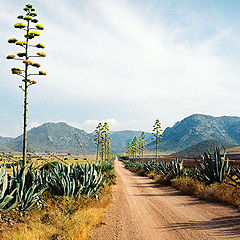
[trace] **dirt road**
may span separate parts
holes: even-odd
[[[193,197],[183,195],[178,191],[170,187],[157,185],[154,181],[147,178],[138,176],[125,169],[122,164],[117,159],[115,165],[118,183],[114,188],[113,202],[108,209],[104,217],[104,224],[99,228],[93,231],[91,238],[97,240],[128,240],[132,239],[137,240],[162,240],[166,239],[171,240],[192,239],[190,240],[209,239],[240,239],[240,212],[234,208],[206,202]]]

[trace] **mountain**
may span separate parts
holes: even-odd
[[[1,137],[0,135],[0,145],[3,145],[7,143],[12,140],[14,139],[10,137]]]
[[[173,127],[169,127],[165,129],[162,140],[159,144],[159,151],[163,151],[178,152],[204,141],[213,139],[227,144],[240,145],[240,117],[232,117],[228,116],[220,117],[216,117],[199,114],[194,114],[176,123]],[[53,152],[72,152],[82,154],[79,145],[74,136],[76,133],[82,143],[84,151],[89,154],[95,153],[96,146],[95,146],[93,133],[89,133],[69,125],[63,122],[58,123],[46,123],[38,127],[33,128],[28,131],[28,149],[31,151],[37,151],[42,152],[46,151]],[[142,132],[140,131],[123,130],[125,131],[113,131],[111,135],[112,139],[111,144],[112,152],[124,152],[126,148],[127,143],[132,141],[135,136],[138,138]],[[22,136],[15,138],[8,138],[0,137],[0,151],[21,151],[22,145]],[[151,133],[145,133],[148,145],[146,150],[155,151],[155,144],[151,139]]]
[[[78,152],[82,154],[79,144],[75,137],[75,133],[77,135],[83,145],[83,147],[87,153],[93,153],[95,148],[93,137],[86,132],[77,128],[70,126],[62,121],[58,123],[46,123],[38,127],[33,128],[28,131],[28,148],[30,151],[45,152],[43,151],[56,152]],[[16,151],[21,151],[22,145],[22,135],[8,142],[7,146]]]
[[[6,146],[9,142],[13,140],[15,138],[7,137],[1,137],[0,135],[0,151],[2,151],[7,152],[12,150],[10,148]]]
[[[209,139],[211,140],[206,140],[194,145],[183,150],[175,153],[171,155],[177,156],[192,155],[198,155],[202,154],[207,151],[214,152],[216,147],[224,148],[226,149],[231,148],[236,146],[236,145],[228,143],[226,143],[213,139]]]
[[[196,144],[206,140],[213,139],[226,143],[240,145],[240,117],[222,116],[224,117],[215,117],[207,115],[198,114],[194,114],[186,118],[181,121],[176,123],[173,127],[166,128],[163,134],[163,138],[158,147],[162,150],[172,150],[179,151]],[[154,144],[152,141],[148,146],[149,149],[154,149]]]
[[[143,131],[122,130],[124,131],[112,131],[111,134],[111,138],[112,138],[111,142],[111,146],[114,151],[119,152],[125,152],[127,144],[127,143],[131,143],[134,137],[140,138],[138,137],[140,136],[142,132]],[[144,131],[147,142],[148,143],[150,143],[152,134]]]
[[[74,135],[77,134],[79,139],[82,144],[84,152],[87,154],[94,154],[96,151],[96,146],[94,142],[94,133],[88,133],[84,131],[77,128],[71,126],[63,122],[57,123],[46,123],[38,127],[33,128],[28,131],[28,150],[32,151],[41,152],[47,151],[48,152],[63,152],[78,153],[82,154],[79,144]],[[140,131],[123,130],[125,131],[115,131],[111,132],[111,146],[112,152],[121,152],[125,151],[127,143],[132,141],[135,136],[138,138],[142,132]],[[22,135],[16,138],[9,138],[9,139],[1,137],[0,140],[0,150],[5,151],[22,151]],[[147,141],[150,143],[151,133],[145,133]]]

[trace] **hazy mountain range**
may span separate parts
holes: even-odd
[[[163,134],[163,138],[159,145],[159,149],[163,151],[180,151],[198,144],[200,143],[206,141],[199,146],[207,147],[213,147],[214,144],[227,143],[226,146],[240,145],[240,117],[230,117],[232,116],[216,117],[199,114],[194,114],[178,122],[172,127],[166,128]],[[95,147],[93,133],[88,133],[83,130],[70,126],[62,121],[58,123],[46,123],[38,127],[33,128],[28,131],[28,149],[31,151],[45,152],[43,151],[56,152],[76,152],[81,153],[78,141],[76,140],[75,135],[77,135],[83,145],[84,153],[95,153]],[[135,136],[139,137],[142,131],[123,130],[125,131],[113,131],[111,135],[112,139],[111,144],[113,152],[121,152],[125,151],[127,143],[132,141]],[[0,137],[0,151],[21,151],[22,143],[22,135],[15,138]],[[152,141],[151,137],[151,133],[145,132],[148,146],[147,147],[148,150],[154,150],[155,145]]]

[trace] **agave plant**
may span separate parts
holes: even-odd
[[[16,166],[12,165],[12,177],[5,173],[5,166],[1,166],[0,173],[0,202],[0,209],[7,211],[11,209],[16,208],[21,211],[28,211],[33,209],[40,205],[45,204],[45,202],[40,197],[47,188],[43,188],[38,181],[36,177],[36,171],[33,171],[32,166],[26,167],[20,167],[18,162]]]
[[[201,174],[200,176],[200,180],[201,180],[207,184],[211,184],[217,182],[221,183],[221,182],[225,181],[226,177],[230,172],[231,171],[232,163],[230,163],[226,157],[226,153],[225,152],[222,158],[220,154],[220,150],[217,146],[216,149],[212,157],[209,151],[208,153],[205,152],[201,157],[201,161],[200,161],[196,159],[195,160],[197,163]]]
[[[14,197],[14,193],[15,193],[17,189],[12,187],[10,182],[9,181],[9,177],[5,170],[5,166],[3,164],[0,168],[0,210],[2,210],[9,206],[11,201],[12,201]],[[15,206],[11,205],[13,206],[8,207],[7,211],[8,210],[10,210],[10,209]]]
[[[58,195],[72,197],[76,197],[83,194],[90,197],[97,197],[97,193],[104,184],[102,171],[99,169],[98,165],[91,163],[84,164],[70,165],[66,166],[59,162],[54,168],[50,169],[48,175],[44,175],[44,178],[48,178],[48,181],[45,181],[46,183],[54,193]],[[44,182],[44,180],[41,181]]]
[[[45,202],[41,199],[41,195],[47,190],[47,187],[42,187],[38,181],[37,177],[37,172],[32,170],[32,164],[28,167],[21,167],[19,170],[19,164],[18,165],[17,163],[16,170],[14,166],[12,167],[13,171],[13,185],[15,185],[17,189],[16,200],[17,206],[19,210],[23,211],[27,210],[31,210],[37,207],[37,206],[45,204]]]
[[[167,178],[170,180],[178,177],[182,177],[186,176],[186,169],[185,169],[183,164],[183,160],[181,160],[177,158],[175,160],[171,160],[169,165],[168,168],[169,170],[168,171]]]
[[[238,169],[235,169],[228,174],[227,177],[228,178],[233,182],[226,181],[226,183],[233,186],[237,188],[240,188],[240,168],[236,168]]]

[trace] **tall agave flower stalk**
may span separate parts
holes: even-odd
[[[110,134],[111,134],[109,130],[109,126],[106,121],[103,126],[104,140],[103,138],[104,150],[104,160],[106,161],[107,158],[109,158],[110,150],[110,138],[111,140]]]
[[[102,126],[102,125],[100,122],[96,128],[94,136],[95,137],[94,142],[95,140],[96,148],[97,148],[96,151],[96,160],[98,160],[99,154],[99,150],[101,138]]]
[[[30,40],[32,40],[36,37],[40,36],[39,30],[43,30],[44,26],[38,23],[38,19],[36,19],[37,14],[35,10],[31,4],[27,4],[24,9],[24,15],[20,15],[16,17],[24,22],[19,22],[14,25],[14,27],[23,31],[24,31],[24,40],[18,40],[15,38],[11,38],[7,41],[11,44],[15,44],[23,49],[23,51],[17,53],[17,57],[13,54],[7,56],[6,58],[21,61],[24,65],[23,69],[15,67],[11,69],[12,73],[21,77],[23,85],[18,86],[24,91],[24,111],[23,115],[24,119],[23,134],[23,166],[27,165],[26,164],[27,139],[27,119],[28,89],[31,85],[35,85],[37,82],[34,80],[29,79],[30,76],[35,75],[46,75],[45,71],[40,71],[33,73],[29,73],[29,67],[40,68],[41,66],[39,63],[31,61],[30,58],[42,57],[46,57],[46,54],[42,52],[38,52],[32,56],[30,53],[30,47],[41,49],[46,48],[42,43],[30,44]]]
[[[153,135],[152,140],[153,138],[156,145],[156,161],[158,157],[158,143],[161,141],[162,137],[162,130],[160,120],[159,122],[158,118],[153,126],[152,135]]]
[[[139,147],[139,154],[141,155],[142,161],[143,163],[143,159],[144,151],[146,148],[146,141],[144,132],[142,132],[139,138],[139,142],[138,140],[139,144],[138,143]]]

